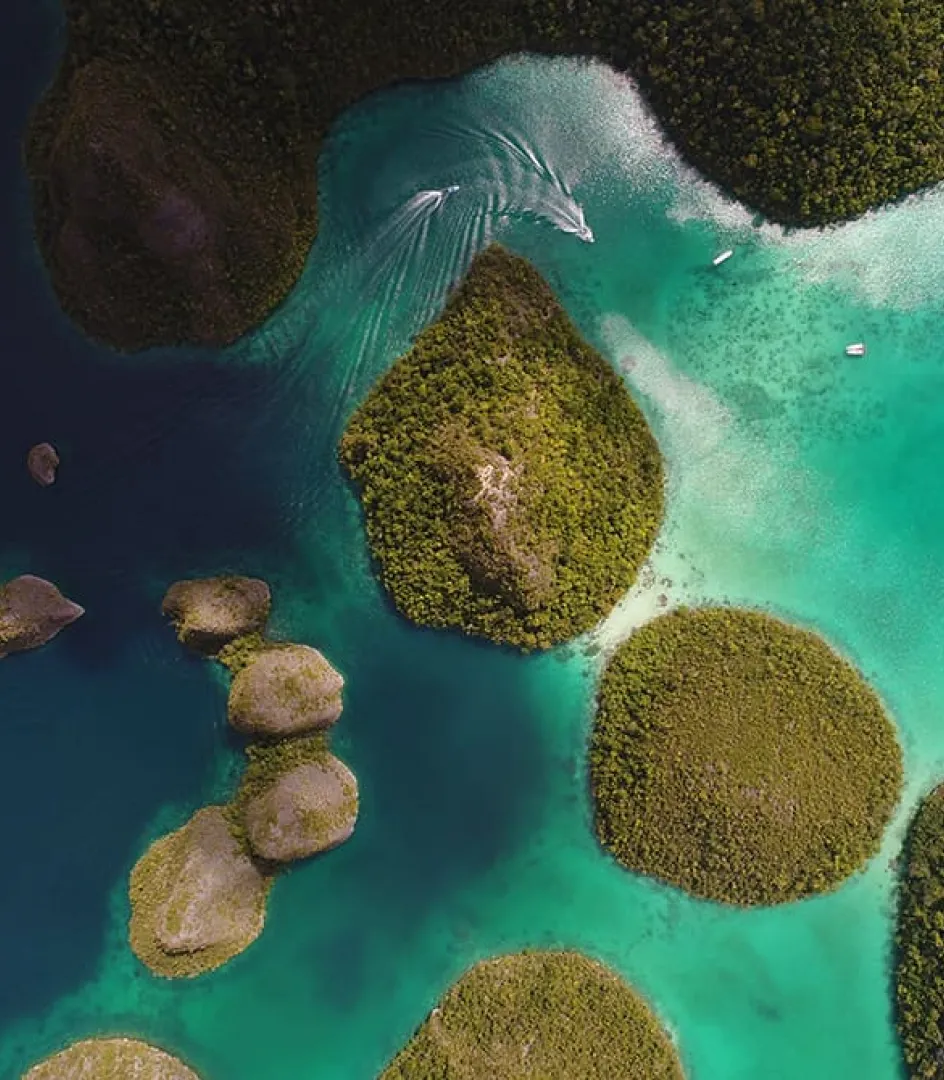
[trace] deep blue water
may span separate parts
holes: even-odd
[[[158,610],[163,589],[176,577],[229,570],[263,574],[275,583],[275,628],[293,630],[280,601],[293,594],[315,598],[321,609],[304,621],[307,635],[323,629],[331,657],[350,677],[344,728],[359,736],[349,760],[369,780],[357,839],[370,849],[339,852],[334,862],[355,859],[361,899],[348,906],[353,914],[376,905],[369,927],[353,921],[290,951],[339,1008],[354,1009],[363,998],[375,951],[402,954],[433,906],[501,859],[534,814],[533,795],[549,765],[517,657],[414,630],[398,620],[365,573],[366,554],[341,548],[310,560],[299,549],[298,521],[309,530],[343,515],[356,526],[352,498],[339,484],[330,447],[299,418],[303,409],[318,411],[320,393],[312,380],[300,396],[289,377],[292,349],[266,351],[264,364],[227,363],[208,351],[171,349],[128,359],[86,342],[59,312],[31,241],[28,196],[19,158],[25,115],[56,58],[49,39],[52,16],[22,2],[1,45],[0,67],[10,74],[0,97],[5,267],[1,317],[5,411],[0,433],[0,490],[4,506],[0,558],[4,573],[32,572],[48,577],[87,608],[87,615],[51,646],[0,667],[6,777],[0,789],[0,815],[7,839],[5,886],[0,892],[0,1026],[40,1017],[95,975],[109,946],[113,895],[166,807],[181,807],[174,821],[225,787],[236,743],[223,724],[223,690],[208,665],[182,652]],[[39,490],[24,471],[24,451],[41,438],[55,443],[64,461],[55,487]],[[373,599],[367,610],[332,609],[347,562],[355,563]],[[167,1041],[159,1016],[136,1016],[132,1026]],[[50,1046],[16,1047],[12,1053],[19,1068]],[[393,802],[400,812],[382,817],[377,807]],[[69,1036],[68,1022],[53,1034],[53,1045]],[[415,661],[417,637],[425,640],[422,665]],[[315,443],[320,455],[314,463],[305,456]]]
[[[12,1076],[72,1039],[99,1033],[139,1034],[186,1058],[209,1080],[372,1080],[453,979],[478,957],[531,945],[576,946],[610,963],[645,993],[675,1036],[690,1080],[892,1080],[900,1074],[888,993],[896,852],[915,801],[944,773],[943,490],[939,483],[944,259],[938,251],[944,189],[832,231],[785,236],[729,202],[680,164],[626,82],[594,65],[519,59],[453,84],[410,85],[369,100],[339,120],[320,163],[321,232],[298,288],[267,324],[225,353],[175,350],[124,358],[84,341],[58,310],[34,250],[19,146],[26,114],[55,63],[55,13],[14,0],[0,49],[0,213],[5,215],[0,323],[4,422],[0,427],[0,575],[33,572],[51,578],[88,613],[43,650],[0,663],[5,772],[0,805],[7,855],[0,899],[0,1077]],[[496,236],[534,260],[581,328],[622,373],[650,419],[668,460],[668,517],[650,567],[601,631],[567,649],[532,658],[408,626],[388,605],[371,575],[357,504],[334,463],[333,446],[351,408],[434,314],[475,251]],[[729,600],[766,607],[821,631],[871,678],[900,727],[907,789],[880,856],[833,895],[765,911],[723,909],[622,871],[600,852],[590,832],[584,757],[598,655],[657,610],[660,593],[673,603]],[[127,948],[127,873],[147,844],[232,787],[240,748],[225,726],[225,687],[218,671],[181,650],[158,612],[163,589],[177,577],[230,570],[263,575],[274,586],[274,634],[320,646],[348,680],[334,748],[358,773],[363,809],[352,841],[277,881],[260,941],[219,972],[190,982],[155,980]],[[58,484],[42,491],[27,478],[24,454],[39,439],[55,442],[63,457]],[[868,359],[847,363],[843,343],[867,338]],[[719,273],[708,264],[724,247],[738,251]]]

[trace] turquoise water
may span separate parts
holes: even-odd
[[[0,904],[0,1076],[11,1076],[69,1040],[100,1032],[137,1034],[187,1058],[207,1080],[371,1080],[448,986],[477,957],[533,945],[575,946],[612,964],[646,994],[674,1034],[691,1080],[891,1080],[900,1075],[888,994],[895,856],[914,803],[944,772],[944,651],[941,450],[944,331],[944,188],[827,233],[785,235],[733,205],[679,163],[627,83],[599,66],[532,60],[510,61],[456,83],[403,87],[366,102],[340,120],[321,161],[321,231],[301,284],[265,327],[222,355],[182,352],[119,360],[82,341],[57,312],[30,247],[22,180],[10,185],[15,285],[4,303],[6,347],[30,359],[12,374],[18,409],[0,436],[0,486],[8,512],[0,568],[51,575],[89,614],[45,650],[0,665],[7,773],[0,800],[8,858]],[[653,424],[669,463],[668,520],[640,583],[599,630],[564,650],[529,659],[403,623],[372,581],[356,504],[335,467],[332,448],[350,410],[436,311],[476,250],[496,238],[535,261],[586,334],[620,370]],[[616,868],[591,839],[584,756],[594,682],[605,651],[666,604],[721,600],[761,605],[821,631],[868,674],[899,724],[908,774],[904,801],[878,858],[834,895],[772,909],[739,912],[700,901]],[[274,585],[276,634],[322,647],[349,682],[335,747],[359,774],[363,814],[353,841],[277,881],[263,937],[224,970],[188,983],[154,980],[127,951],[126,874],[148,842],[231,788],[239,748],[224,726],[225,687],[210,666],[182,653],[157,612],[162,591],[174,577],[223,569],[262,573]],[[60,485],[41,493],[22,476],[22,449],[44,437],[64,448]],[[869,343],[863,360],[842,355],[851,340]],[[718,270],[709,261],[728,246],[737,254]]]

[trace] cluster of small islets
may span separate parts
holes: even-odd
[[[267,896],[275,873],[288,864],[335,847],[352,836],[358,810],[357,781],[348,768],[329,752],[327,731],[341,716],[343,677],[311,646],[270,641],[263,637],[271,605],[270,590],[264,581],[239,576],[178,581],[166,593],[162,610],[174,620],[180,642],[223,663],[232,674],[227,710],[231,727],[251,739],[246,750],[247,763],[234,798],[227,804],[202,808],[179,830],[155,841],[134,867],[130,880],[131,918],[129,932],[133,951],[155,973],[169,977],[193,976],[216,968],[246,948],[263,929]]]

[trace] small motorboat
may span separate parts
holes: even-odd
[[[730,258],[735,252],[731,249],[722,252],[715,257],[712,261],[712,266],[719,266]]]
[[[845,347],[845,354],[848,356],[864,356],[866,353],[866,347],[864,343],[859,342],[850,344]]]

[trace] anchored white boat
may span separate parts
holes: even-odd
[[[848,356],[864,356],[866,353],[866,347],[864,343],[859,342],[850,344],[845,347],[845,354]]]
[[[717,266],[723,263],[731,257],[735,252],[731,249],[722,252],[715,257],[712,261],[712,266]]]

